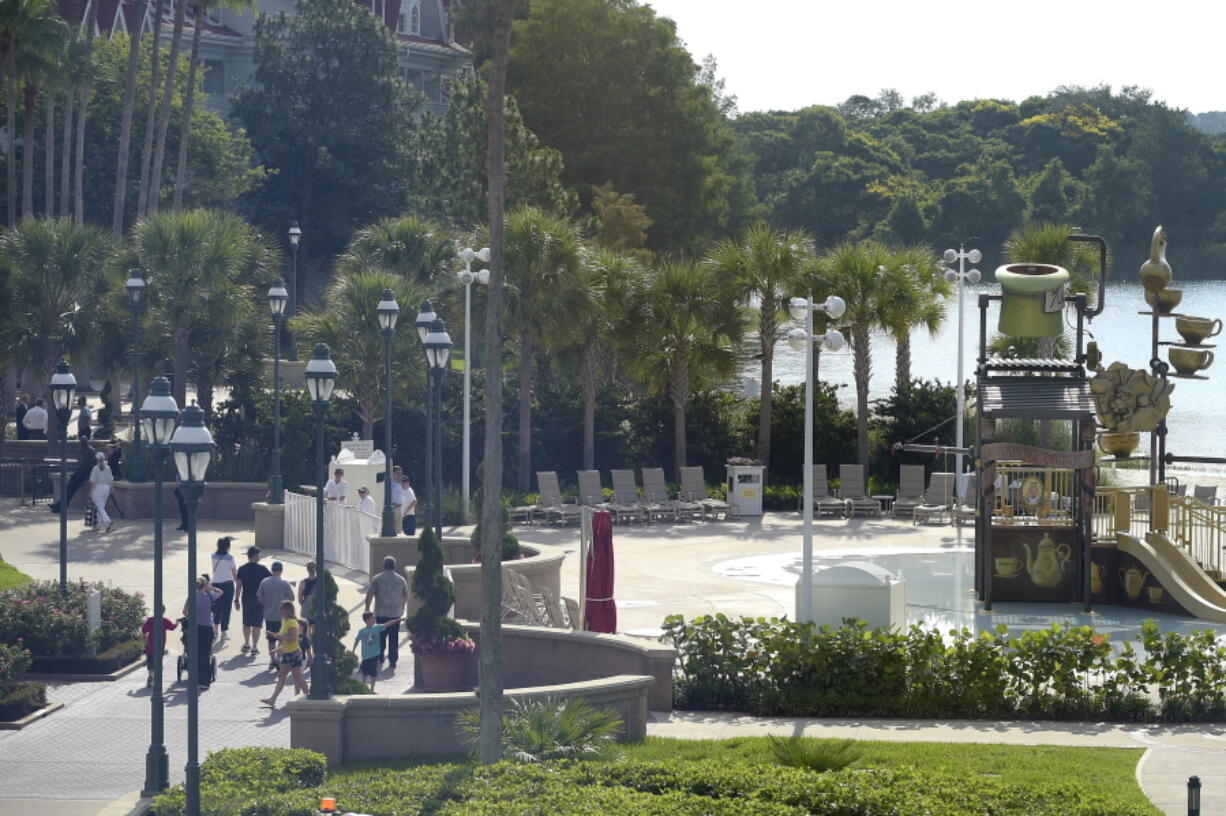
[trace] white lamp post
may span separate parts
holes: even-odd
[[[965,265],[967,260],[976,265],[982,258],[980,251],[976,249],[965,251],[961,244],[958,250],[947,249],[943,256],[945,262],[951,264],[957,261],[958,269],[947,268],[945,272],[945,279],[950,283],[957,283],[958,299],[958,322],[956,401],[957,409],[955,446],[959,451],[956,455],[956,472],[959,478],[963,472],[964,422],[965,409],[964,400],[963,347],[964,343],[963,312],[963,282],[977,283],[981,276],[979,270],[975,269],[966,270]]]
[[[823,303],[815,304],[811,295],[805,298],[793,298],[789,305],[789,312],[794,319],[805,321],[805,328],[788,332],[788,344],[795,350],[805,350],[806,377],[803,494],[804,523],[800,604],[795,618],[799,621],[811,621],[813,617],[812,579],[813,567],[812,527],[813,517],[813,463],[814,343],[819,341],[826,350],[837,351],[844,346],[843,334],[831,328],[823,335],[813,335],[813,315],[817,310],[836,320],[844,314],[847,304],[838,296],[830,296]]]
[[[476,251],[466,248],[460,253],[466,267],[458,276],[465,289],[464,341],[463,400],[462,458],[462,511],[465,521],[469,519],[470,501],[470,427],[471,399],[471,286],[474,282],[487,285],[489,281],[489,269],[482,269],[475,273],[471,269],[472,261],[479,260],[487,264],[490,259],[490,250],[488,246]]]

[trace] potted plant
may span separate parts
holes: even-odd
[[[408,622],[412,650],[422,669],[423,687],[430,692],[455,691],[461,683],[466,656],[475,651],[476,645],[464,632],[456,620],[448,615],[455,599],[454,585],[444,572],[444,554],[441,544],[428,526],[419,537],[420,559],[415,569],[411,590],[421,602],[421,606]]]

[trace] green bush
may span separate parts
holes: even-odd
[[[93,655],[55,655],[37,656],[32,659],[30,671],[41,674],[108,674],[127,666],[142,657],[144,650],[144,640],[139,638],[117,644],[106,650]]]
[[[346,637],[350,628],[348,611],[337,602],[338,588],[335,580],[330,570],[324,569],[325,600],[327,609],[328,643],[327,658],[330,684],[333,692],[337,694],[366,694],[371,693],[368,687],[352,676],[358,667],[357,657],[346,646]]]
[[[851,740],[838,741],[820,740],[794,735],[790,737],[778,737],[773,735],[769,737],[772,754],[780,765],[822,773],[846,768],[859,760],[862,754],[854,748],[855,743]]]
[[[732,619],[719,615],[690,620],[673,615],[664,622],[665,635],[680,651],[675,696],[679,708],[749,711],[760,715],[1064,719],[1188,722],[1220,721],[1226,714],[1226,649],[1209,629],[1186,634],[1160,632],[1152,620],[1142,626],[1143,658],[1128,643],[1113,657],[1109,638],[1086,627],[1053,626],[1011,638],[1003,624],[993,632],[950,631],[947,635],[915,625],[906,631],[868,630],[862,621],[834,629],[776,619]]]
[[[101,586],[102,617],[100,630],[90,635],[85,617],[87,584],[82,580],[67,585],[67,595],[61,594],[57,581],[42,581],[25,584],[0,592],[0,643],[15,644],[19,642],[36,658],[55,655],[78,655],[106,651],[119,644],[139,637],[139,631],[145,617],[145,603],[140,593],[130,593],[112,586]]]
[[[764,489],[763,496],[763,505],[765,509],[772,510],[795,511],[799,506],[802,494],[802,487],[794,485],[779,485],[767,484]]]
[[[622,728],[622,720],[614,713],[593,708],[584,698],[548,698],[541,700],[513,701],[509,713],[502,718],[504,759],[522,763],[532,763],[558,759],[589,759],[605,757]],[[480,735],[480,712],[476,708],[461,712],[457,720],[458,729],[475,756]]]
[[[38,682],[26,682],[17,684],[8,691],[0,694],[0,722],[12,722],[20,719],[42,708],[47,705],[45,684]]]
[[[0,694],[4,694],[13,690],[21,681],[30,664],[31,657],[29,651],[19,645],[10,645],[0,644]]]

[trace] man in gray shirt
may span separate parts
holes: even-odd
[[[276,634],[280,630],[281,618],[280,604],[284,601],[295,601],[294,589],[291,583],[282,578],[283,564],[278,561],[271,565],[272,575],[262,580],[257,591],[257,598],[265,611],[266,635]],[[271,670],[277,670],[278,664],[276,650],[279,640],[267,636],[269,653],[271,660]]]
[[[399,621],[390,622],[404,616],[409,594],[407,582],[396,570],[396,560],[389,555],[383,562],[383,571],[372,579],[365,601],[365,611],[370,612],[373,600],[375,608],[376,623],[386,624],[380,638],[380,652],[378,660],[382,663],[386,654],[389,669],[395,670],[398,658],[398,643]]]

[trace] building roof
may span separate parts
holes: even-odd
[[[1012,376],[981,380],[979,384],[979,409],[983,417],[992,419],[1015,418],[1058,420],[1093,420],[1095,409],[1089,381],[1079,377],[1046,377]]]

